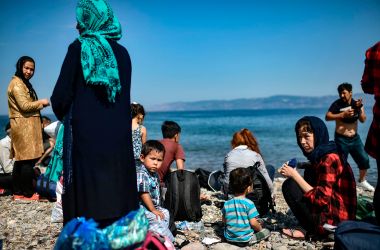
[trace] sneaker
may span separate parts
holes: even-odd
[[[374,192],[373,191],[375,190],[373,186],[366,181],[368,180],[365,180],[361,182],[359,181],[358,180],[357,186],[362,188],[368,191]]]
[[[258,232],[253,235],[250,241],[250,244],[254,244],[262,240],[264,240],[268,238],[271,234],[271,232],[267,229],[266,228],[262,229],[262,230]]]

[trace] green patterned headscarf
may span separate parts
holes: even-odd
[[[81,34],[78,39],[81,43],[81,61],[84,77],[87,84],[102,85],[106,88],[109,102],[115,102],[116,94],[120,92],[121,88],[117,62],[112,49],[107,39],[119,40],[121,37],[121,27],[119,22],[109,5],[105,0],[79,0],[76,11],[78,26]]]

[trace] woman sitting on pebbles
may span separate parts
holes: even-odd
[[[227,195],[230,193],[228,188],[229,184],[230,172],[237,168],[241,167],[246,168],[252,166],[257,162],[260,162],[259,170],[265,178],[265,179],[272,194],[273,194],[273,187],[274,167],[270,165],[266,166],[261,155],[258,143],[252,132],[246,128],[234,133],[233,137],[231,141],[231,145],[233,149],[225,156],[224,165],[223,163],[224,171],[224,177],[222,180],[222,186],[223,192]]]
[[[351,168],[348,163],[344,161],[337,149],[335,142],[329,140],[327,127],[321,119],[311,116],[305,116],[296,123],[295,129],[297,138],[297,142],[303,153],[311,163],[310,167],[306,169],[303,177],[293,168],[285,164],[278,171],[284,176],[289,178],[283,183],[282,190],[285,199],[288,205],[301,226],[291,229],[283,229],[283,234],[294,239],[305,239],[306,234],[322,236],[326,236],[328,232],[323,228],[324,224],[328,224],[336,226],[341,221],[355,219],[356,203],[356,186],[354,177]]]

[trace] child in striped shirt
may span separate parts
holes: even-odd
[[[251,192],[253,180],[252,179],[251,172],[246,168],[237,168],[230,173],[229,189],[234,193],[234,198],[226,201],[222,210],[223,216],[223,221],[225,224],[224,236],[227,241],[236,245],[241,246],[251,245],[269,237],[271,232],[267,229],[263,229],[257,218],[259,214],[253,202],[245,197],[247,193]]]

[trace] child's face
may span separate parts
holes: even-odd
[[[155,150],[152,150],[149,154],[144,157],[142,154],[140,157],[140,159],[143,164],[147,169],[150,172],[156,172],[159,167],[160,169],[163,159],[163,152],[159,152]]]

